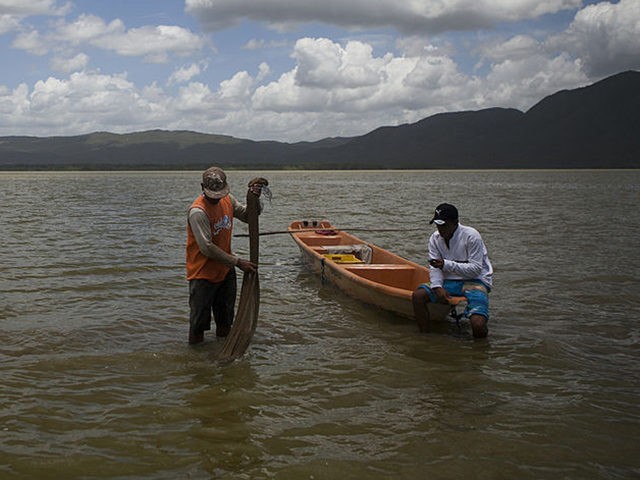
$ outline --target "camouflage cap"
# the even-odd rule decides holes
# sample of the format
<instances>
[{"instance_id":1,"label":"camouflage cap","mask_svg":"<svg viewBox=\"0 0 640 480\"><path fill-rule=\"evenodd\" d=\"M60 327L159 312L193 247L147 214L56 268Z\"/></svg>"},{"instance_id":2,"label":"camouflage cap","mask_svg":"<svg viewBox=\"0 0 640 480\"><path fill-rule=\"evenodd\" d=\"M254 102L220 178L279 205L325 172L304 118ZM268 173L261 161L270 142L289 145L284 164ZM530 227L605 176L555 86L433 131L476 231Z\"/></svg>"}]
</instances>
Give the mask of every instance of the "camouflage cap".
<instances>
[{"instance_id":1,"label":"camouflage cap","mask_svg":"<svg viewBox=\"0 0 640 480\"><path fill-rule=\"evenodd\" d=\"M224 171L217 167L209 167L203 174L202 186L204 195L209 198L215 200L222 198L229 193L229 187L226 180L226 175Z\"/></svg>"}]
</instances>

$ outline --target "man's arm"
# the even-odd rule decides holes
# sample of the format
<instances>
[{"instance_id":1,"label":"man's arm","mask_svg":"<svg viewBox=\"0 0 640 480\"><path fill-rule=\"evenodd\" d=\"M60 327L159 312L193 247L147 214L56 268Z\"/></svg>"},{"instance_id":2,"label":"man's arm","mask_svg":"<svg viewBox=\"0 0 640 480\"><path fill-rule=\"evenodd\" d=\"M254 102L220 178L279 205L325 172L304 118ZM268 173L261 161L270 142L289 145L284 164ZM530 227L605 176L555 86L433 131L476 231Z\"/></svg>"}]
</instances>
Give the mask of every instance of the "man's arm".
<instances>
[{"instance_id":1,"label":"man's arm","mask_svg":"<svg viewBox=\"0 0 640 480\"><path fill-rule=\"evenodd\" d=\"M234 196L230 194L229 197L232 203L233 208L234 212L234 217L245 223L248 222L246 205L241 204ZM262 202L260 199L258 214L262 213L263 206Z\"/></svg>"},{"instance_id":2,"label":"man's arm","mask_svg":"<svg viewBox=\"0 0 640 480\"><path fill-rule=\"evenodd\" d=\"M216 262L232 267L237 265L238 259L236 256L228 254L224 251L212 243L211 238L211 228L209 220L206 214L202 209L196 207L189 210L188 221L200 250L204 255Z\"/></svg>"},{"instance_id":3,"label":"man's arm","mask_svg":"<svg viewBox=\"0 0 640 480\"><path fill-rule=\"evenodd\" d=\"M443 286L444 277L442 269L430 266L430 285L432 289L438 288ZM430 236L429 242L429 259L441 259L444 257L439 250L436 242L435 233Z\"/></svg>"},{"instance_id":4,"label":"man's arm","mask_svg":"<svg viewBox=\"0 0 640 480\"><path fill-rule=\"evenodd\" d=\"M483 260L486 250L484 243L479 235L472 235L467 238L467 246L468 258L466 262L460 262L452 260L445 260L442 271L452 273L466 279L475 279L479 277L482 271Z\"/></svg>"}]
</instances>

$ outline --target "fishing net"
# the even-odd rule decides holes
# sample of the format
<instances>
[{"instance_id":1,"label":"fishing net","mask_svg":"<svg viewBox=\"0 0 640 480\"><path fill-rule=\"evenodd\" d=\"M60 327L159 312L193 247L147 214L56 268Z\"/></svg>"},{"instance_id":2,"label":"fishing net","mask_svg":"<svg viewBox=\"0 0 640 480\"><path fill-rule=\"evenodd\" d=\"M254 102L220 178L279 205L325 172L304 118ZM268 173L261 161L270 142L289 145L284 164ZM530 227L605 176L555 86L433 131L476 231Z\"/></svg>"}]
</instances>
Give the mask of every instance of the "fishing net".
<instances>
[{"instance_id":1,"label":"fishing net","mask_svg":"<svg viewBox=\"0 0 640 480\"><path fill-rule=\"evenodd\" d=\"M244 273L236 317L229 334L222 348L215 358L222 363L228 363L242 356L249 345L257 326L260 298L259 278L257 271ZM249 233L250 259L253 263L258 264L259 258L259 224L258 220L259 214L259 196L251 191L257 185L262 193L267 192L267 198L271 200L271 193L268 187L268 181L263 178L257 178L249 182L249 190L247 194L247 220Z\"/></svg>"}]
</instances>

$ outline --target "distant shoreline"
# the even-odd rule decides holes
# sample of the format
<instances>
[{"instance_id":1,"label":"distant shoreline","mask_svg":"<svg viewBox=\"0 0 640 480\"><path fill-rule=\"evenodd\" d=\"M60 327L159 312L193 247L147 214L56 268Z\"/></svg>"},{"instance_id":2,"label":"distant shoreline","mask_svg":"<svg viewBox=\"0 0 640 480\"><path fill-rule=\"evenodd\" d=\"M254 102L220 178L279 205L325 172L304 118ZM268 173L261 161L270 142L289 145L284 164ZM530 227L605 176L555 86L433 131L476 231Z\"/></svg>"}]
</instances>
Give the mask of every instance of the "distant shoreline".
<instances>
[{"instance_id":1,"label":"distant shoreline","mask_svg":"<svg viewBox=\"0 0 640 480\"><path fill-rule=\"evenodd\" d=\"M573 172L626 171L640 171L640 167L636 168L597 168L591 167L579 168L550 168L546 167L536 168L506 168L450 169L443 168L421 169L417 168L413 169L334 169L307 169L265 168L238 168L221 165L226 171L233 172L253 171L286 173L313 172L323 173L330 172L360 172L364 173L371 172L461 172L508 172L512 171L525 172L541 172L545 171L554 172L569 171ZM202 172L206 168L191 168L187 169L179 168L165 169L167 168L147 169L47 169L42 168L34 169L0 169L0 176L5 174L20 173L26 174L35 173L139 173Z\"/></svg>"}]
</instances>

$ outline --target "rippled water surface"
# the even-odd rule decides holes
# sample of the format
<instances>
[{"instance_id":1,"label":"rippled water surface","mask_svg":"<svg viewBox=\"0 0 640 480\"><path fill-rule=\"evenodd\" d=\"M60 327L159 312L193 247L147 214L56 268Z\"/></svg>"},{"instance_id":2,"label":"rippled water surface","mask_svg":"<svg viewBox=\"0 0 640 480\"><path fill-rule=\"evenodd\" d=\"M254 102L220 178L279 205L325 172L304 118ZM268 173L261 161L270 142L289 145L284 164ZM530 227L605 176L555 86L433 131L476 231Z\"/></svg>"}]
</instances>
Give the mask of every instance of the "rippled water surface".
<instances>
[{"instance_id":1,"label":"rippled water surface","mask_svg":"<svg viewBox=\"0 0 640 480\"><path fill-rule=\"evenodd\" d=\"M247 181L257 174L270 178L274 199L260 218L262 231L283 230L294 219L328 219L340 227L385 227L401 231L362 232L358 235L415 261L424 262L431 209L444 200L458 205L463 223L476 227L483 235L496 271L488 341L473 341L467 326L445 326L434 334L420 335L412 322L359 304L322 284L302 267L294 242L286 235L261 236L261 310L258 328L246 356L231 365L218 366L210 359L220 344L211 336L199 347L187 346L187 285L183 275L187 207L199 191L200 172L0 173L0 375L0 478L448 479L466 478L509 479L618 479L640 477L640 345L640 171L535 171L423 172L229 172L233 191L243 200ZM248 257L247 238L234 238L235 252ZM247 232L244 224L236 223L235 233Z\"/></svg>"}]
</instances>

